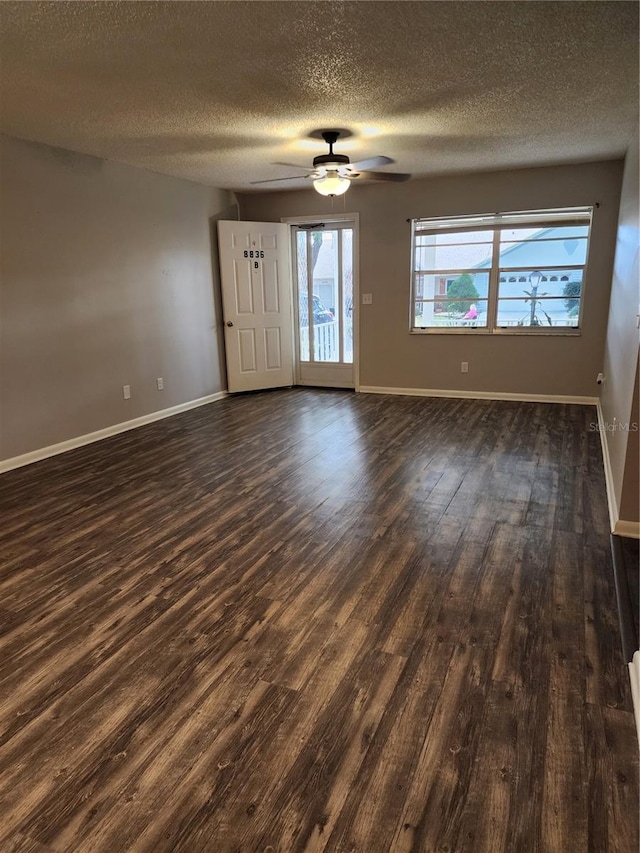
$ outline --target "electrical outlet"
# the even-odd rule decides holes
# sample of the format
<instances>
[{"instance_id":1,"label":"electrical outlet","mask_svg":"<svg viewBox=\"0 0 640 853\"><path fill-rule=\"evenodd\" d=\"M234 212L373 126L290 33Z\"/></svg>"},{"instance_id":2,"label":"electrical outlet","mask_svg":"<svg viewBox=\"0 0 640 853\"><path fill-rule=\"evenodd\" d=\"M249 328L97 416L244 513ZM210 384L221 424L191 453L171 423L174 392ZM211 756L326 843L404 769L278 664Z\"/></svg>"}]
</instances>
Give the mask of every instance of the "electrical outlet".
<instances>
[{"instance_id":1,"label":"electrical outlet","mask_svg":"<svg viewBox=\"0 0 640 853\"><path fill-rule=\"evenodd\" d=\"M164 389L164 382L162 377L158 377L156 381L157 385L157 390L161 391L162 390Z\"/></svg>"},{"instance_id":2,"label":"electrical outlet","mask_svg":"<svg viewBox=\"0 0 640 853\"><path fill-rule=\"evenodd\" d=\"M597 384L599 385L603 384L604 380L605 380L604 375L603 373L599 373L597 376Z\"/></svg>"},{"instance_id":3,"label":"electrical outlet","mask_svg":"<svg viewBox=\"0 0 640 853\"><path fill-rule=\"evenodd\" d=\"M127 400L131 398L131 390L130 385L126 384L128 385L123 385L123 397L126 401Z\"/></svg>"},{"instance_id":4,"label":"electrical outlet","mask_svg":"<svg viewBox=\"0 0 640 853\"><path fill-rule=\"evenodd\" d=\"M368 305L372 304L372 294L370 293L363 293L362 296L362 304L364 305Z\"/></svg>"},{"instance_id":5,"label":"electrical outlet","mask_svg":"<svg viewBox=\"0 0 640 853\"><path fill-rule=\"evenodd\" d=\"M469 367L469 363L465 361L461 361L461 373L468 373Z\"/></svg>"}]
</instances>

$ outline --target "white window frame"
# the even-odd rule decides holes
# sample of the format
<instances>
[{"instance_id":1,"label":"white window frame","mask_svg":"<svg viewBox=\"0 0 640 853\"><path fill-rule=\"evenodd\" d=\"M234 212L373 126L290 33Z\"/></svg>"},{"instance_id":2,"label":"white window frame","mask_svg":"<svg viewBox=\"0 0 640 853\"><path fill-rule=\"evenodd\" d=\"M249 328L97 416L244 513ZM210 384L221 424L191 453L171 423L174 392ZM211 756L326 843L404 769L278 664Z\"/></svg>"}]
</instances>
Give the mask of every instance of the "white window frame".
<instances>
[{"instance_id":1,"label":"white window frame","mask_svg":"<svg viewBox=\"0 0 640 853\"><path fill-rule=\"evenodd\" d=\"M593 215L593 206L461 216L411 219L411 251L409 327L410 334L521 335L552 335L577 336L581 335L584 305L585 286L588 273ZM582 269L583 273L577 326L497 326L497 320L500 272L518 272L521 268L501 268L499 263L501 233L504 228L542 228L572 225L587 225L589 229L587 236L586 259L584 264L566 265L561 269ZM456 271L456 275L466 272L473 274L484 270L489 274L486 327L468 326L419 327L415 325L416 289L415 252L416 254L416 236L443 233L461 233L480 230L493 231L491 265L481 270L475 268ZM541 272L559 269L558 265L536 266ZM438 274L447 275L448 271L437 270Z\"/></svg>"}]
</instances>

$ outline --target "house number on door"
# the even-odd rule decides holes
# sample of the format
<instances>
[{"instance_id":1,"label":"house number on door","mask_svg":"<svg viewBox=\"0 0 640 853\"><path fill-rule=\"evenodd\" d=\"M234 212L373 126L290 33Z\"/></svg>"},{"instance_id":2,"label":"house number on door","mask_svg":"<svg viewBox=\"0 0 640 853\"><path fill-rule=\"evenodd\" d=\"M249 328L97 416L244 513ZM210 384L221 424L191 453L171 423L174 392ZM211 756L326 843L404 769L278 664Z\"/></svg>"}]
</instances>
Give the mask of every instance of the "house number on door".
<instances>
[{"instance_id":1,"label":"house number on door","mask_svg":"<svg viewBox=\"0 0 640 853\"><path fill-rule=\"evenodd\" d=\"M264 254L264 250L244 250L243 254L244 258L255 259L263 259L265 255ZM254 260L253 266L256 271L259 267L258 260Z\"/></svg>"}]
</instances>

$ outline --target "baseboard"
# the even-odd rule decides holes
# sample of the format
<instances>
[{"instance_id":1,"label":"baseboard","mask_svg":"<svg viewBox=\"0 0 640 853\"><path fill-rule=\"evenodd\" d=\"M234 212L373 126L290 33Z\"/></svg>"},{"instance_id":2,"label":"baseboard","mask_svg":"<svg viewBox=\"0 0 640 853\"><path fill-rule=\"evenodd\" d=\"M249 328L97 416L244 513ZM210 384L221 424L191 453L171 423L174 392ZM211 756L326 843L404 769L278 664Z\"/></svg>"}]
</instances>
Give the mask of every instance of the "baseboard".
<instances>
[{"instance_id":1,"label":"baseboard","mask_svg":"<svg viewBox=\"0 0 640 853\"><path fill-rule=\"evenodd\" d=\"M333 388L337 390L353 390L355 386L353 382L349 384L336 384L335 382L316 380L296 380L296 386L312 387Z\"/></svg>"},{"instance_id":2,"label":"baseboard","mask_svg":"<svg viewBox=\"0 0 640 853\"><path fill-rule=\"evenodd\" d=\"M635 522L618 520L616 521L612 531L615 535L636 539L640 539L640 522Z\"/></svg>"},{"instance_id":3,"label":"baseboard","mask_svg":"<svg viewBox=\"0 0 640 853\"><path fill-rule=\"evenodd\" d=\"M632 662L628 664L634 712L639 745L640 745L640 649L634 653Z\"/></svg>"},{"instance_id":4,"label":"baseboard","mask_svg":"<svg viewBox=\"0 0 640 853\"><path fill-rule=\"evenodd\" d=\"M640 522L621 520L619 516L619 509L617 504L607 438L607 432L604 422L604 417L599 399L597 405L597 412L603 459L606 489L611 530L614 534L631 538L640 539Z\"/></svg>"},{"instance_id":5,"label":"baseboard","mask_svg":"<svg viewBox=\"0 0 640 853\"><path fill-rule=\"evenodd\" d=\"M363 393L452 398L503 401L530 402L545 402L563 404L586 405L597 405L598 397L529 394L502 392L492 392L437 389L407 388L372 386L361 385L358 390Z\"/></svg>"},{"instance_id":6,"label":"baseboard","mask_svg":"<svg viewBox=\"0 0 640 853\"><path fill-rule=\"evenodd\" d=\"M227 391L221 391L170 408L158 411L87 434L18 456L0 461L0 474L21 467L37 462L104 439L145 425L219 400L227 396Z\"/></svg>"},{"instance_id":7,"label":"baseboard","mask_svg":"<svg viewBox=\"0 0 640 853\"><path fill-rule=\"evenodd\" d=\"M599 398L596 405L604 468L606 489L611 531L619 535L629 535L619 532L616 528L618 521L618 509L615 492L608 443L606 437L606 429L604 423L604 416Z\"/></svg>"}]
</instances>

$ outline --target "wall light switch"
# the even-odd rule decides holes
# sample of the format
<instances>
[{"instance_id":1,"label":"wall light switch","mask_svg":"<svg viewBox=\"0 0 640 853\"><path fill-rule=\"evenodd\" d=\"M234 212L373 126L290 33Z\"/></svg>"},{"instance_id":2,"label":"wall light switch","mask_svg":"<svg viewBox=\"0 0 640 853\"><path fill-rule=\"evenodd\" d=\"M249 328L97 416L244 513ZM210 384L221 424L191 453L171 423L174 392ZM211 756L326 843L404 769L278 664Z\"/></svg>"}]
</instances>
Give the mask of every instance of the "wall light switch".
<instances>
[{"instance_id":1,"label":"wall light switch","mask_svg":"<svg viewBox=\"0 0 640 853\"><path fill-rule=\"evenodd\" d=\"M464 373L468 373L469 367L469 366L468 362L462 360L461 365L461 372Z\"/></svg>"},{"instance_id":2,"label":"wall light switch","mask_svg":"<svg viewBox=\"0 0 640 853\"><path fill-rule=\"evenodd\" d=\"M364 305L368 305L372 304L372 294L370 293L363 293L362 296L362 304Z\"/></svg>"},{"instance_id":3,"label":"wall light switch","mask_svg":"<svg viewBox=\"0 0 640 853\"><path fill-rule=\"evenodd\" d=\"M124 385L123 388L123 396L125 400L130 399L131 397L131 390L130 385Z\"/></svg>"},{"instance_id":4,"label":"wall light switch","mask_svg":"<svg viewBox=\"0 0 640 853\"><path fill-rule=\"evenodd\" d=\"M157 383L157 390L159 390L159 391L164 389L164 382L162 377L158 377L156 381Z\"/></svg>"}]
</instances>

